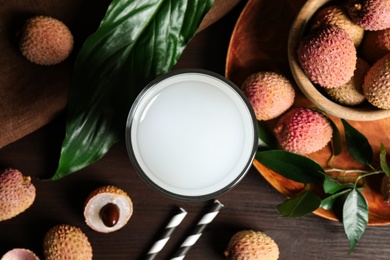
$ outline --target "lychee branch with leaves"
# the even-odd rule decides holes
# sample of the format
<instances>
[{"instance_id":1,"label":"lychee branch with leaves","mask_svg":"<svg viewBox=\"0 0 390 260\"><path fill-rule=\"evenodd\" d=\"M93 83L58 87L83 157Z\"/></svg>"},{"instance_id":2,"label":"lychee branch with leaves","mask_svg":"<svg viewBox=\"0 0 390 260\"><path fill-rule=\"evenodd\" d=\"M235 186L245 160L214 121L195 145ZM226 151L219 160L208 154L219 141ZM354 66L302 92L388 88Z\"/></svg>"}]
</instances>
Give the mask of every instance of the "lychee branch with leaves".
<instances>
[{"instance_id":1,"label":"lychee branch with leaves","mask_svg":"<svg viewBox=\"0 0 390 260\"><path fill-rule=\"evenodd\" d=\"M355 161L368 167L368 170L356 169L342 169L333 167L333 159L341 153L342 149L340 132L332 120L328 118L332 125L333 130L332 147L332 155L328 162L328 167L324 168L314 160L306 156L279 149L272 133L266 129L266 127L259 122L259 144L261 144L255 158L259 162L269 169L282 176L291 180L304 184L305 188L295 196L288 198L281 204L277 206L277 208L282 217L301 217L313 212L320 208L327 210L337 211L342 207L340 219L343 225L345 233L349 241L350 245L349 253L353 252L354 249L364 232L369 222L369 206L367 201L362 192L365 187L365 178L372 175L384 174L381 187L381 192L383 197L386 202L390 201L390 170L386 160L386 150L384 144L381 144L379 159L380 164L378 169L371 164L374 158L372 149L366 137L345 120L341 119L345 135L346 145L348 152ZM321 184L322 190L320 195L311 189L312 184L317 184ZM333 173L337 173L337 177L332 177Z\"/></svg>"}]
</instances>

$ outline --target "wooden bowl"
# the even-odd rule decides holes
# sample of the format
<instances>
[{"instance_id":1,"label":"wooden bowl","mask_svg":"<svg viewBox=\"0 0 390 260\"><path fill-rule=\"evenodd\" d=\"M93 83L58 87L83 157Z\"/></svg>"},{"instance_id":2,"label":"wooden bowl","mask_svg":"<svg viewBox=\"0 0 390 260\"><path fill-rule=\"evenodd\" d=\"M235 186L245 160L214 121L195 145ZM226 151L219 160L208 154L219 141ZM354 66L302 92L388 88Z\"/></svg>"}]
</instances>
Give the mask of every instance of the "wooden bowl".
<instances>
[{"instance_id":1,"label":"wooden bowl","mask_svg":"<svg viewBox=\"0 0 390 260\"><path fill-rule=\"evenodd\" d=\"M305 4L307 0L276 0L272 1L262 0L249 0L240 15L231 37L226 60L226 70L225 75L233 82L240 86L247 76L254 72L262 70L272 70L285 74L291 79L287 49L290 29L295 18ZM369 226L375 226L390 225L390 205L384 202L380 192L380 182L382 175L374 175L367 178L363 193L369 205ZM372 147L375 160L372 165L379 165L380 144L383 143L389 150L390 146L390 117L373 121L348 121L352 126L360 131L369 141ZM270 185L287 198L295 196L305 189L305 185L295 182L280 175L267 168L255 159L253 165L259 173ZM346 149L345 138L343 138L343 152L334 158L333 166L337 168L350 169L365 169L365 167L353 160ZM322 167L326 168L329 159L333 153L329 145L318 151L307 156L319 163ZM323 218L335 221L339 221L339 212L342 207L331 210L318 209L313 213ZM294 106L310 106L314 104L297 88ZM330 115L343 136L344 132L340 118ZM322 185L314 184L310 188L317 194L323 193ZM277 119L265 122L271 131ZM328 1L313 1L309 0L308 3L323 3L319 6Z\"/></svg>"},{"instance_id":2,"label":"wooden bowl","mask_svg":"<svg viewBox=\"0 0 390 260\"><path fill-rule=\"evenodd\" d=\"M308 99L319 108L328 113L347 120L368 121L386 118L390 116L390 110L385 110L376 108L366 102L360 106L352 107L344 106L334 102L321 92L319 87L315 86L305 74L298 62L296 52L301 38L305 35L306 27L315 13L324 5L333 3L340 3L340 1L320 0L308 0L300 10L292 24L289 36L288 45L288 55L291 72L299 88Z\"/></svg>"}]
</instances>

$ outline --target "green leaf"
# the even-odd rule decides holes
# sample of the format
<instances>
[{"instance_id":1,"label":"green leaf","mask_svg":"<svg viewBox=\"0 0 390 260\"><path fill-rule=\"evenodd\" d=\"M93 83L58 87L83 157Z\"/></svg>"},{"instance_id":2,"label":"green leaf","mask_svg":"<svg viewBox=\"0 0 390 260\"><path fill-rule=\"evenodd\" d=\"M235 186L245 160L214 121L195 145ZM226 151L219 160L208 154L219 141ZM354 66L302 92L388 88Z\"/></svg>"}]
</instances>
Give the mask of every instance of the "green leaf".
<instances>
[{"instance_id":1,"label":"green leaf","mask_svg":"<svg viewBox=\"0 0 390 260\"><path fill-rule=\"evenodd\" d=\"M327 175L325 175L325 177L323 185L324 192L328 194L333 194L343 189L348 188L353 188L356 186L352 183L343 183L343 184Z\"/></svg>"},{"instance_id":2,"label":"green leaf","mask_svg":"<svg viewBox=\"0 0 390 260\"><path fill-rule=\"evenodd\" d=\"M357 161L361 163L369 166L373 158L373 153L372 148L369 143L366 137L362 134L356 129L349 124L346 120L342 119L342 122L344 127L346 139L347 148L352 157Z\"/></svg>"},{"instance_id":3,"label":"green leaf","mask_svg":"<svg viewBox=\"0 0 390 260\"><path fill-rule=\"evenodd\" d=\"M281 150L271 150L269 151L265 151L257 152L255 156L258 161L268 168L285 177L298 182L305 183L310 183L319 181L323 180L324 176L324 170L318 163L311 159L307 157L297 154Z\"/></svg>"},{"instance_id":4,"label":"green leaf","mask_svg":"<svg viewBox=\"0 0 390 260\"><path fill-rule=\"evenodd\" d=\"M124 136L126 119L132 103L141 90L154 78L171 70L177 61L187 44L195 33L203 18L213 4L213 0L151 0L147 1L129 0L113 0L109 7L97 31L88 37L78 54L75 64L71 88L69 95L66 128L66 134L62 145L58 168L52 179L58 179L87 166L93 163L105 155L111 146Z\"/></svg>"},{"instance_id":5,"label":"green leaf","mask_svg":"<svg viewBox=\"0 0 390 260\"><path fill-rule=\"evenodd\" d=\"M381 143L380 156L380 164L381 168L387 176L390 176L390 171L389 167L387 163L386 156L386 149L383 143Z\"/></svg>"},{"instance_id":6,"label":"green leaf","mask_svg":"<svg viewBox=\"0 0 390 260\"><path fill-rule=\"evenodd\" d=\"M346 189L332 195L326 198L321 201L320 207L326 210L331 210L336 199L350 192L353 189Z\"/></svg>"},{"instance_id":7,"label":"green leaf","mask_svg":"<svg viewBox=\"0 0 390 260\"><path fill-rule=\"evenodd\" d=\"M344 229L350 243L350 248L349 253L351 253L360 239L365 230L368 223L368 204L366 200L362 194L358 189L353 189L348 196L344 204L343 209L343 223Z\"/></svg>"},{"instance_id":8,"label":"green leaf","mask_svg":"<svg viewBox=\"0 0 390 260\"><path fill-rule=\"evenodd\" d=\"M321 200L316 194L309 190L308 190L293 198L288 199L284 203L280 204L277 208L280 213L282 217L301 217L310 213L316 210L319 206L321 202Z\"/></svg>"},{"instance_id":9,"label":"green leaf","mask_svg":"<svg viewBox=\"0 0 390 260\"><path fill-rule=\"evenodd\" d=\"M339 155L342 151L342 144L341 135L339 130L334 122L328 116L328 119L332 127L333 131L332 139L331 142L332 148L332 152L333 156L335 156Z\"/></svg>"},{"instance_id":10,"label":"green leaf","mask_svg":"<svg viewBox=\"0 0 390 260\"><path fill-rule=\"evenodd\" d=\"M258 149L260 151L276 149L278 148L278 144L276 139L275 137L269 129L262 121L258 121L258 144L259 142Z\"/></svg>"}]
</instances>

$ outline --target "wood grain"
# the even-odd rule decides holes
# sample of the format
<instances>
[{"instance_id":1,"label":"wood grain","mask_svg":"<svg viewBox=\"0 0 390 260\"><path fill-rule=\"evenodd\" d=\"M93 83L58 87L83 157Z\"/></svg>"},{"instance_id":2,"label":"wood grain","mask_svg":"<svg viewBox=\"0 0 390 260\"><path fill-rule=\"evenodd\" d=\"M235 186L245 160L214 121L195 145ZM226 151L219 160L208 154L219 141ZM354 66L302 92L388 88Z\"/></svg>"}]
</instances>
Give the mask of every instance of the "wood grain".
<instances>
[{"instance_id":1,"label":"wood grain","mask_svg":"<svg viewBox=\"0 0 390 260\"><path fill-rule=\"evenodd\" d=\"M0 168L14 167L31 176L37 188L37 197L32 207L19 216L7 221L0 222L0 256L13 247L23 247L31 249L43 259L42 248L42 239L47 230L55 224L65 223L79 226L87 235L93 247L94 260L133 260L142 259L178 206L185 208L188 214L156 259L169 259L208 207L209 201L192 203L177 201L165 197L151 188L140 179L128 158L125 145L123 140L112 147L107 155L95 164L58 181L50 182L40 180L51 175L55 172L64 131L65 117L62 112L58 117L34 132L0 149ZM232 234L241 229L254 229L264 231L279 244L280 260L302 260L365 259L387 260L390 253L387 239L390 235L390 226L368 227L352 255L347 254L349 245L341 224L335 221L329 221L312 214L303 218L293 219L280 218L276 206L286 198L273 188L253 167L239 184L234 189L218 198L225 206L214 220L206 229L194 247L190 250L185 259L194 260L202 259L209 260L225 259L223 253ZM122 188L132 197L134 204L134 214L126 226L119 231L109 234L98 233L88 228L85 224L82 211L85 198L93 189L105 184L112 184ZM232 12L198 34L189 45L180 59L177 68L201 68L224 74L226 55L231 34L240 12L244 6L240 3Z\"/></svg>"}]
</instances>

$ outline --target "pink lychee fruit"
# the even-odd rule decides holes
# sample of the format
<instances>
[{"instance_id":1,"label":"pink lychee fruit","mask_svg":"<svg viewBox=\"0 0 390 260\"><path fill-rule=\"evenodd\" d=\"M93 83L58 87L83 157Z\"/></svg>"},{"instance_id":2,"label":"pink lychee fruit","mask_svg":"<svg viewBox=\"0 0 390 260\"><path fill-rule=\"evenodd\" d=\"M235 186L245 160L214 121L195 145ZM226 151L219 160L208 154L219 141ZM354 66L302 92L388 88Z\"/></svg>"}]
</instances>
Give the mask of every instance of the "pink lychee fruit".
<instances>
[{"instance_id":1,"label":"pink lychee fruit","mask_svg":"<svg viewBox=\"0 0 390 260\"><path fill-rule=\"evenodd\" d=\"M291 82L284 76L275 72L263 71L262 72L258 72L251 75L244 81L241 88L251 104L254 110L257 120L268 120L273 119L279 116L290 108L294 102L295 92Z\"/></svg>"},{"instance_id":2,"label":"pink lychee fruit","mask_svg":"<svg viewBox=\"0 0 390 260\"><path fill-rule=\"evenodd\" d=\"M366 31L364 39L360 47L361 52L363 57L372 64L388 53L390 53L390 28L387 29L378 31Z\"/></svg>"},{"instance_id":3,"label":"pink lychee fruit","mask_svg":"<svg viewBox=\"0 0 390 260\"><path fill-rule=\"evenodd\" d=\"M352 21L359 25L366 30L371 31L381 30L385 29L390 28L390 0L349 0L347 4L347 9Z\"/></svg>"},{"instance_id":4,"label":"pink lychee fruit","mask_svg":"<svg viewBox=\"0 0 390 260\"><path fill-rule=\"evenodd\" d=\"M298 60L305 73L312 82L326 88L333 88L344 84L350 80L354 73L357 57L357 53L353 41L346 31L335 25L325 25L314 31L302 39L297 50Z\"/></svg>"},{"instance_id":5,"label":"pink lychee fruit","mask_svg":"<svg viewBox=\"0 0 390 260\"><path fill-rule=\"evenodd\" d=\"M328 144L332 137L333 130L328 118L320 112L306 107L296 107L282 115L274 129L275 134L279 144L282 149L291 152L304 155L318 151Z\"/></svg>"}]
</instances>

